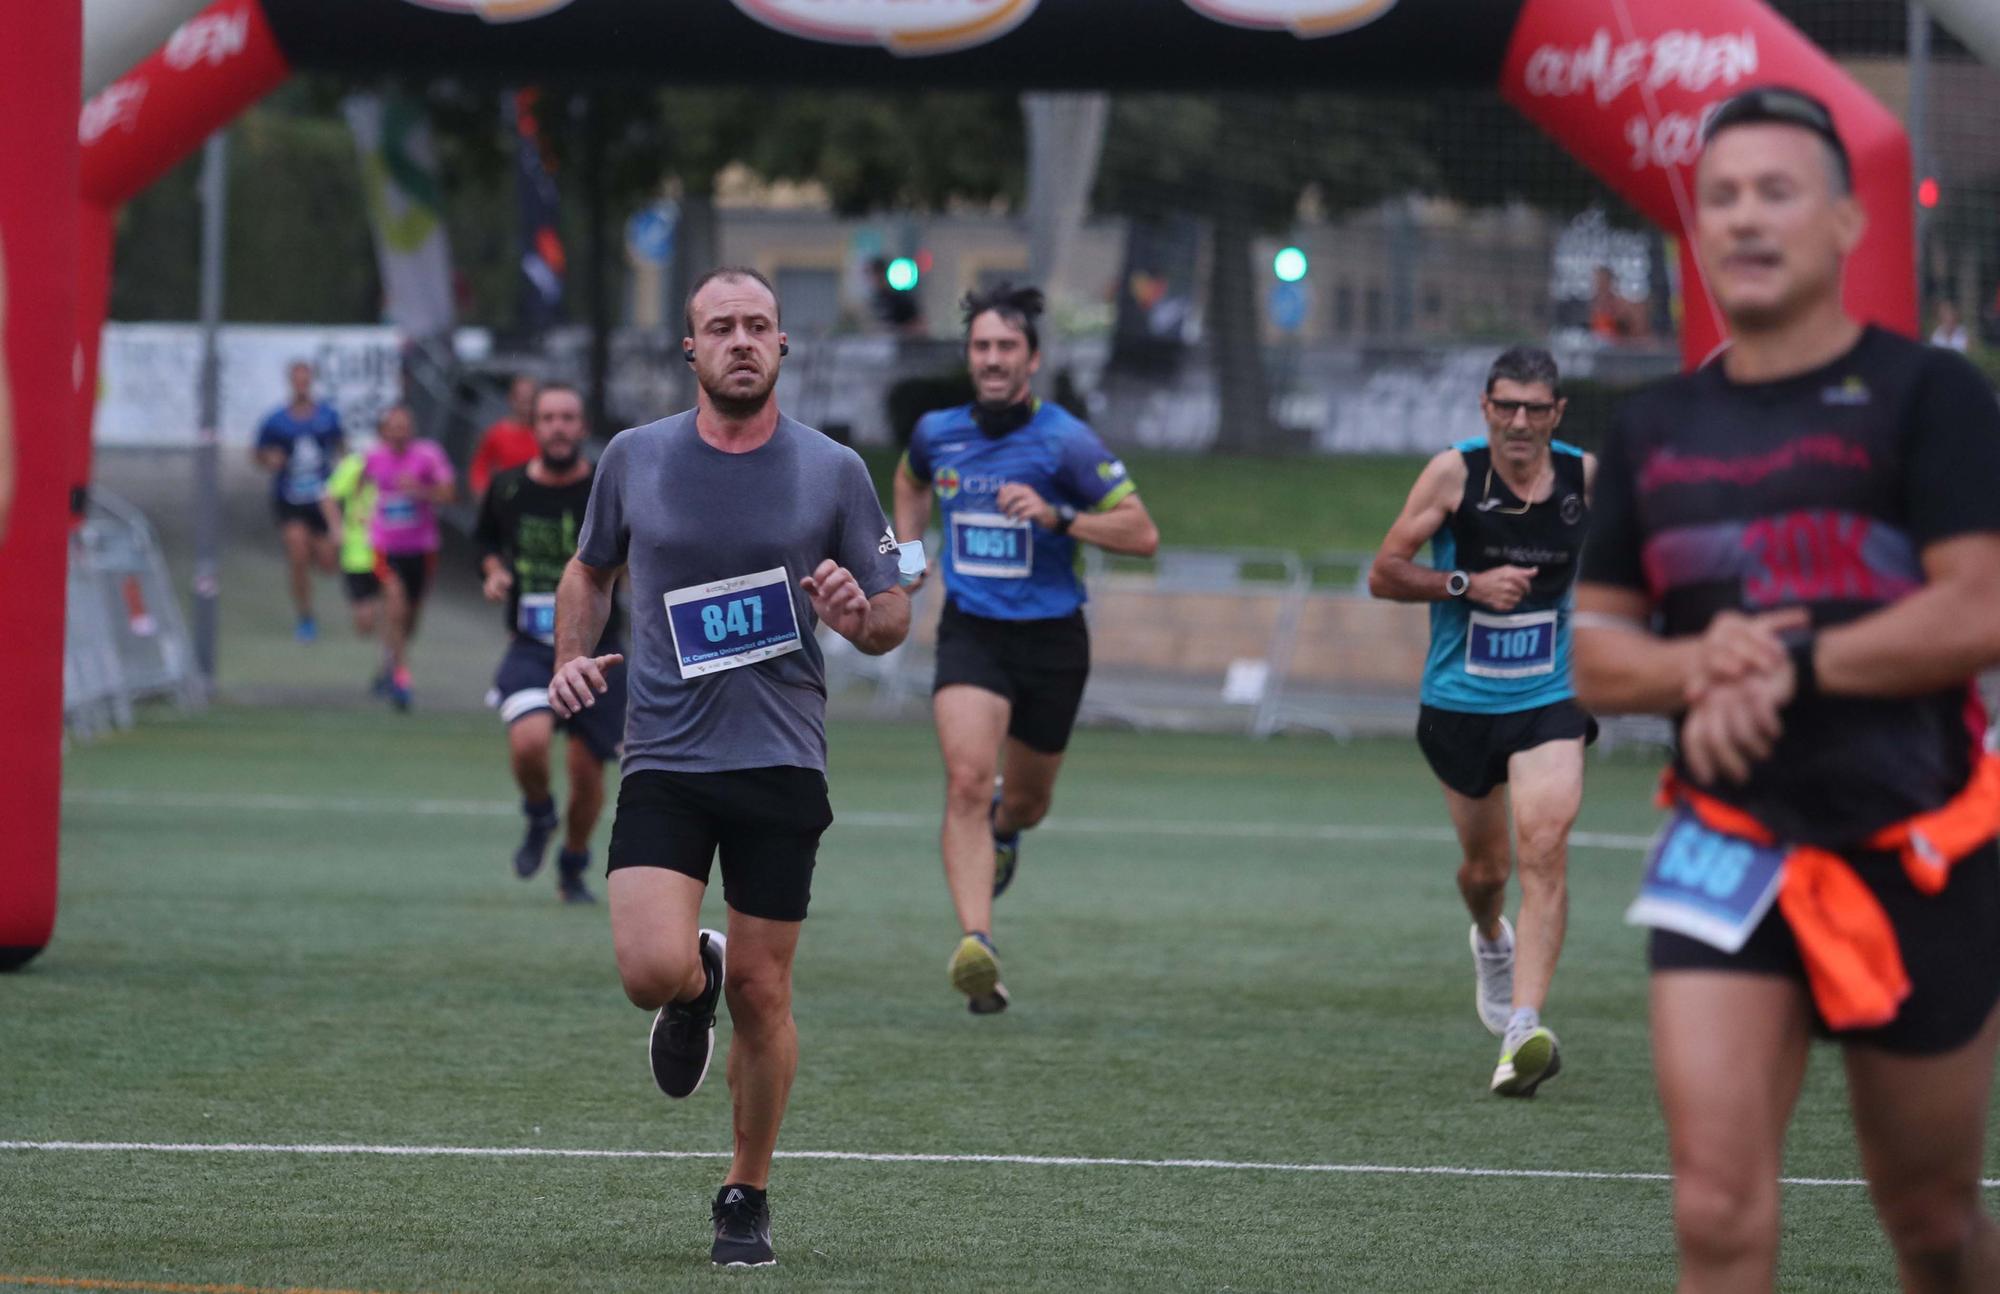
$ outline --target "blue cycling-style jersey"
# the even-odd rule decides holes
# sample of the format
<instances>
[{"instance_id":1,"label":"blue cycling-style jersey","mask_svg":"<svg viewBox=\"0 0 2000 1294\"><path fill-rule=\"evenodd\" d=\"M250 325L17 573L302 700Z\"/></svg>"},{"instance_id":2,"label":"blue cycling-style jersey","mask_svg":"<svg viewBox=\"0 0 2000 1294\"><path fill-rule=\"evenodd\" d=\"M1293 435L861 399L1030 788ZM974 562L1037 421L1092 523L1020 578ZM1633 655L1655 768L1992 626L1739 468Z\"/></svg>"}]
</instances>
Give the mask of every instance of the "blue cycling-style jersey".
<instances>
[{"instance_id":1,"label":"blue cycling-style jersey","mask_svg":"<svg viewBox=\"0 0 2000 1294\"><path fill-rule=\"evenodd\" d=\"M275 410L262 423L256 437L256 448L284 450L286 461L273 476L273 490L277 498L288 504L313 504L323 497L327 483L340 457L342 430L338 414L331 404L321 402L304 418L294 417L288 405Z\"/></svg>"},{"instance_id":2,"label":"blue cycling-style jersey","mask_svg":"<svg viewBox=\"0 0 2000 1294\"><path fill-rule=\"evenodd\" d=\"M1422 684L1422 703L1439 709L1480 714L1508 714L1538 708L1571 698L1571 620L1574 579L1587 525L1585 457L1578 447L1556 440L1550 448L1555 484L1548 499L1526 505L1493 469L1489 444L1484 437L1465 440L1453 446L1466 459L1467 479L1459 504L1431 540L1434 568L1474 573L1507 564L1538 569L1525 598L1507 613L1492 612L1462 597L1430 603L1431 641Z\"/></svg>"},{"instance_id":3,"label":"blue cycling-style jersey","mask_svg":"<svg viewBox=\"0 0 2000 1294\"><path fill-rule=\"evenodd\" d=\"M989 436L974 422L972 405L932 412L919 420L903 462L912 476L930 486L940 511L943 580L951 601L964 614L1003 620L1053 619L1073 614L1087 597L1078 570L1078 541L1027 521L1008 518L999 511L997 497L1003 484L1018 483L1031 487L1051 504L1067 504L1081 511L1105 511L1135 491L1125 467L1088 426L1056 405L1038 402L1026 424L998 436Z\"/></svg>"}]
</instances>

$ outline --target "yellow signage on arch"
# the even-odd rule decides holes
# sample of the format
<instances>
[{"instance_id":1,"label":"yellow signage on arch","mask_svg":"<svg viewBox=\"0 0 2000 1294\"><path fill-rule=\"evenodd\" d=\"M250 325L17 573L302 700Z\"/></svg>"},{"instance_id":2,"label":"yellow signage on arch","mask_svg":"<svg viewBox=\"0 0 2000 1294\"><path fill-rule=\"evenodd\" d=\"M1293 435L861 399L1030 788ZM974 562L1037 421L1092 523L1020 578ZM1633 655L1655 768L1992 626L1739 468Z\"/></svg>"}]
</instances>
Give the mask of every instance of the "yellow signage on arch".
<instances>
[{"instance_id":1,"label":"yellow signage on arch","mask_svg":"<svg viewBox=\"0 0 2000 1294\"><path fill-rule=\"evenodd\" d=\"M1395 6L1398 0L1185 0L1191 7L1208 17L1236 26L1286 30L1303 39L1331 35L1356 29L1380 18Z\"/></svg>"},{"instance_id":2,"label":"yellow signage on arch","mask_svg":"<svg viewBox=\"0 0 2000 1294\"><path fill-rule=\"evenodd\" d=\"M1035 8L1039 0L733 0L738 8L764 25L807 39L843 44L876 44L904 57L945 53L989 42L1018 26Z\"/></svg>"}]
</instances>

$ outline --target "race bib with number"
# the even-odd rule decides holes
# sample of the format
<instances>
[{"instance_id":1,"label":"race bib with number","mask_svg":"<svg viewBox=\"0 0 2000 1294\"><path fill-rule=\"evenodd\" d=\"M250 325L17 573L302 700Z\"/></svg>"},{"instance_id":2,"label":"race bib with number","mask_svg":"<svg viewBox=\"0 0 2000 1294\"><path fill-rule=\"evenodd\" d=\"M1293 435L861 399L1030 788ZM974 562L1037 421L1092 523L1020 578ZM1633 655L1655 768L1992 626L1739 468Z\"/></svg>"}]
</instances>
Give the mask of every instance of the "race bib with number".
<instances>
[{"instance_id":1,"label":"race bib with number","mask_svg":"<svg viewBox=\"0 0 2000 1294\"><path fill-rule=\"evenodd\" d=\"M1739 951L1775 901L1782 878L1785 850L1782 846L1764 846L1719 832L1704 825L1690 810L1676 809L1650 851L1639 895L1625 913L1626 923L1670 930L1698 940L1729 954Z\"/></svg>"},{"instance_id":2,"label":"race bib with number","mask_svg":"<svg viewBox=\"0 0 2000 1294\"><path fill-rule=\"evenodd\" d=\"M517 630L524 635L546 644L553 644L555 629L555 593L522 594L519 599L516 622Z\"/></svg>"},{"instance_id":3,"label":"race bib with number","mask_svg":"<svg viewBox=\"0 0 2000 1294\"><path fill-rule=\"evenodd\" d=\"M1554 673L1558 613L1552 610L1503 616L1473 610L1469 617L1465 666L1467 674L1490 678L1521 678Z\"/></svg>"},{"instance_id":4,"label":"race bib with number","mask_svg":"<svg viewBox=\"0 0 2000 1294\"><path fill-rule=\"evenodd\" d=\"M682 679L689 679L746 666L800 650L803 645L785 568L780 567L756 573L684 588L663 595Z\"/></svg>"},{"instance_id":5,"label":"race bib with number","mask_svg":"<svg viewBox=\"0 0 2000 1294\"><path fill-rule=\"evenodd\" d=\"M388 495L378 498L378 514L382 523L390 527L404 527L416 525L419 519L416 500L406 495Z\"/></svg>"},{"instance_id":6,"label":"race bib with number","mask_svg":"<svg viewBox=\"0 0 2000 1294\"><path fill-rule=\"evenodd\" d=\"M1025 578L1032 572L1033 552L1032 523L996 513L954 513L951 520L953 568L961 575L1016 579Z\"/></svg>"}]
</instances>

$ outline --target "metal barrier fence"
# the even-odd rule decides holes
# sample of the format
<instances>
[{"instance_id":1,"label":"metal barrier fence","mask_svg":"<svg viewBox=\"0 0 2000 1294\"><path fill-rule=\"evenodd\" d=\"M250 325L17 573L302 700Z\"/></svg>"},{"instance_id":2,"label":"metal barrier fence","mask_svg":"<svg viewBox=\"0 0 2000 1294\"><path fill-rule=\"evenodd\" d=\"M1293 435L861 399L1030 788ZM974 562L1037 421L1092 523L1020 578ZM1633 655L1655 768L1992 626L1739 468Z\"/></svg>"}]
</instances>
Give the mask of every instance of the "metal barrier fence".
<instances>
[{"instance_id":1,"label":"metal barrier fence","mask_svg":"<svg viewBox=\"0 0 2000 1294\"><path fill-rule=\"evenodd\" d=\"M1304 554L1280 550L1163 550L1148 563L1086 551L1093 661L1079 721L1139 728L1237 732L1262 739L1286 731L1319 732L1339 739L1414 732L1429 631L1426 607L1373 600L1366 591L1370 553ZM918 593L910 642L880 659L863 656L837 636L822 634L831 688L845 711L885 718L912 718L927 712L942 584L933 576ZM1622 718L1604 723L1600 746L1667 743L1671 729L1662 719Z\"/></svg>"},{"instance_id":2,"label":"metal barrier fence","mask_svg":"<svg viewBox=\"0 0 2000 1294\"><path fill-rule=\"evenodd\" d=\"M204 704L205 694L182 616L152 526L138 509L108 491L93 489L85 519L72 533L69 546L68 605L64 650L64 712L67 731L80 738L133 724L135 702L164 698L187 710Z\"/></svg>"}]
</instances>

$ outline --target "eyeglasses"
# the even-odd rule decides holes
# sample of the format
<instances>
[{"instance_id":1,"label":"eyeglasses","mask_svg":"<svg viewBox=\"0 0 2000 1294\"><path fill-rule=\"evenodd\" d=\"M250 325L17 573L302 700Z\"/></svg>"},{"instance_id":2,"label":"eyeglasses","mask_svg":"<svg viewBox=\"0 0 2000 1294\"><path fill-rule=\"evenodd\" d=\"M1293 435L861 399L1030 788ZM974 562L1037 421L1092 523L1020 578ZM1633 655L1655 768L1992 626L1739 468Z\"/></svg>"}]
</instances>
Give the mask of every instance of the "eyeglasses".
<instances>
[{"instance_id":1,"label":"eyeglasses","mask_svg":"<svg viewBox=\"0 0 2000 1294\"><path fill-rule=\"evenodd\" d=\"M1487 398L1487 404L1502 420L1511 422L1515 415L1525 411L1530 422L1543 422L1554 416L1558 407L1557 402L1548 402Z\"/></svg>"},{"instance_id":2,"label":"eyeglasses","mask_svg":"<svg viewBox=\"0 0 2000 1294\"><path fill-rule=\"evenodd\" d=\"M1762 123L1778 123L1799 126L1821 137L1837 155L1843 177L1851 175L1851 159L1828 108L1818 100L1802 92L1784 87L1768 86L1747 90L1724 101L1710 114L1702 128L1701 139L1705 148L1719 132L1731 126Z\"/></svg>"}]
</instances>

